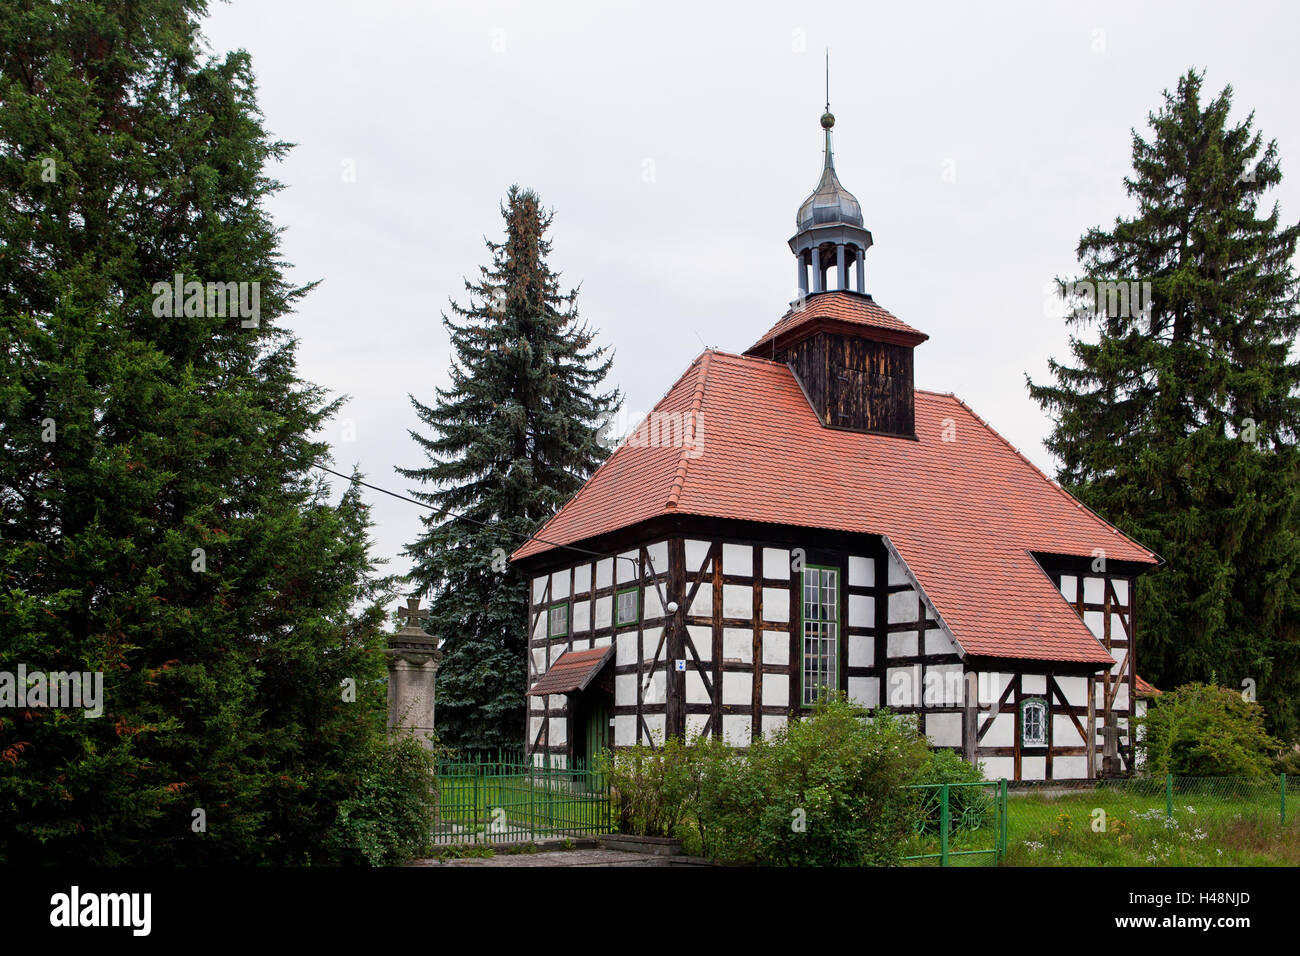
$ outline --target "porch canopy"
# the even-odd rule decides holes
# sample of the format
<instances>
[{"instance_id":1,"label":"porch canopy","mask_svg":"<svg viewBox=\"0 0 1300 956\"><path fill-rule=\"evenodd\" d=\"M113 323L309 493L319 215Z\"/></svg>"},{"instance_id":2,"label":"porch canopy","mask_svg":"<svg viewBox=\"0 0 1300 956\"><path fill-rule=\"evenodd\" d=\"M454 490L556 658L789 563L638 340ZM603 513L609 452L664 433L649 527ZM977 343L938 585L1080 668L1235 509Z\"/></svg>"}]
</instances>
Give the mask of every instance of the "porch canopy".
<instances>
[{"instance_id":1,"label":"porch canopy","mask_svg":"<svg viewBox=\"0 0 1300 956\"><path fill-rule=\"evenodd\" d=\"M527 693L532 696L575 693L586 689L596 677L615 651L612 645L580 651L567 651L558 658L551 667L533 686Z\"/></svg>"}]
</instances>

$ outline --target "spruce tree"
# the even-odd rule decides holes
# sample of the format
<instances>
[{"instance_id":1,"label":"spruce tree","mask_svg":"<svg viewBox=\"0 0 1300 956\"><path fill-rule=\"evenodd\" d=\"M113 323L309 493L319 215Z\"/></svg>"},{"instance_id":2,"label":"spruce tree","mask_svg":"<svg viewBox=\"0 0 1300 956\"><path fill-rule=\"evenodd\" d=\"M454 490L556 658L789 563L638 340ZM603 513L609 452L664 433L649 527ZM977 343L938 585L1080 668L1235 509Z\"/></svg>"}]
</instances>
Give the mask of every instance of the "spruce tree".
<instances>
[{"instance_id":1,"label":"spruce tree","mask_svg":"<svg viewBox=\"0 0 1300 956\"><path fill-rule=\"evenodd\" d=\"M1133 172L1124 182L1138 208L1109 229L1091 228L1077 246L1080 263L1092 286L1076 284L1071 324L1095 334L1071 336L1072 363L1049 362L1055 385L1029 384L1031 393L1055 418L1048 447L1060 459L1059 480L1089 506L1161 555L1168 565L1139 579L1137 667L1144 676L1168 687L1212 679L1248 691L1255 687L1275 733L1294 740L1300 727L1300 477L1296 444L1300 423L1300 366L1291 350L1300 322L1293 262L1300 225L1281 225L1277 205L1262 213L1261 200L1282 180L1277 145L1253 129L1253 113L1238 124L1230 122L1231 86L1202 106L1202 74L1190 70L1150 119L1150 138L1133 133ZM1111 297L1099 305L1095 283L1109 280L1150 282L1149 302Z\"/></svg>"},{"instance_id":2,"label":"spruce tree","mask_svg":"<svg viewBox=\"0 0 1300 956\"><path fill-rule=\"evenodd\" d=\"M0 708L0 861L100 863L303 862L321 858L322 839L339 823L334 810L358 788L348 768L382 745L384 581L368 556L368 519L354 487L333 507L314 465L329 455L316 434L339 404L299 377L283 318L308 290L288 284L264 201L279 187L264 170L288 148L263 131L248 54L203 55L200 0L81 4L33 0L0 7L0 574L0 671L102 672L103 716L46 707ZM192 290L190 282L236 283L235 300ZM182 275L180 310L169 287Z\"/></svg>"},{"instance_id":3,"label":"spruce tree","mask_svg":"<svg viewBox=\"0 0 1300 956\"><path fill-rule=\"evenodd\" d=\"M437 679L437 725L442 743L462 747L518 747L523 743L527 668L526 586L504 559L575 492L608 452L601 442L601 428L622 403L617 390L597 392L613 361L576 312L577 289L562 293L558 275L547 265L553 212L543 211L536 193L512 185L501 211L507 227L504 243L486 242L493 260L465 290L477 301L466 308L450 303L455 319L442 315L453 346L450 388L437 390L432 406L410 398L431 436L410 432L430 462L424 467L398 470L402 475L437 487L412 493L439 510L426 519L426 530L405 550L414 560L409 578L420 591L432 591L429 631L442 639L443 656Z\"/></svg>"}]
</instances>

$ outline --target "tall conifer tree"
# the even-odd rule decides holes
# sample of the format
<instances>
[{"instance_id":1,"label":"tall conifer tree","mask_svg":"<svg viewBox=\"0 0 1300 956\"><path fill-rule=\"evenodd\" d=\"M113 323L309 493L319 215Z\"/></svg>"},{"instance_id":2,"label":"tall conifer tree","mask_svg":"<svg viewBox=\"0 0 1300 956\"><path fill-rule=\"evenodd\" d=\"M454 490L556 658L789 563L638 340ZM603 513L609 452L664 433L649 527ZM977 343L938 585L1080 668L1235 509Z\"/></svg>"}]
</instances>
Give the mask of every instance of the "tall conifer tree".
<instances>
[{"instance_id":1,"label":"tall conifer tree","mask_svg":"<svg viewBox=\"0 0 1300 956\"><path fill-rule=\"evenodd\" d=\"M203 55L200 0L89 4L31 0L0 5L0 582L0 671L102 672L102 715L38 706L0 708L0 860L9 863L298 863L321 858L322 839L337 825L336 808L359 787L351 768L383 745L382 580L368 556L368 519L354 487L333 507L311 467L329 452L313 435L337 406L296 374L293 342L280 320L306 290L288 285L264 201L279 187L263 169L287 149L263 131L248 54ZM243 308L219 310L207 282L243 283ZM182 275L180 310L171 286Z\"/></svg>"},{"instance_id":2,"label":"tall conifer tree","mask_svg":"<svg viewBox=\"0 0 1300 956\"><path fill-rule=\"evenodd\" d=\"M1255 687L1277 733L1294 739L1300 726L1300 477L1296 444L1300 425L1300 367L1291 348L1300 325L1294 260L1300 225L1281 225L1277 205L1261 213L1260 202L1281 180L1277 146L1253 130L1253 113L1238 125L1230 122L1231 86L1202 106L1202 74L1191 70L1150 117L1151 138L1133 134L1133 173L1124 183L1138 210L1108 230L1092 229L1081 238L1077 253L1089 280L1150 282L1150 301L1077 302L1071 324L1095 329L1095 336L1071 337L1072 363L1050 362L1055 385L1030 385L1030 392L1056 419L1047 447L1060 458L1059 480L1091 507L1164 557L1168 566L1140 578L1137 668L1145 677L1168 686L1209 679L1247 689Z\"/></svg>"},{"instance_id":3,"label":"tall conifer tree","mask_svg":"<svg viewBox=\"0 0 1300 956\"><path fill-rule=\"evenodd\" d=\"M451 303L456 320L444 315L454 352L450 388L437 390L433 406L410 399L431 436L410 432L431 463L399 473L437 488L414 493L429 504L463 517L432 514L422 535L406 549L415 562L409 579L420 589L432 591L429 630L444 641L437 688L437 722L442 743L457 746L517 747L523 743L527 648L525 585L504 558L573 494L609 451L600 441L603 424L622 405L618 390L598 392L613 361L575 311L576 289L565 293L547 261L552 213L543 210L536 193L512 185L502 210L507 229L504 243L486 242L493 260L465 290L478 302L467 308Z\"/></svg>"}]
</instances>

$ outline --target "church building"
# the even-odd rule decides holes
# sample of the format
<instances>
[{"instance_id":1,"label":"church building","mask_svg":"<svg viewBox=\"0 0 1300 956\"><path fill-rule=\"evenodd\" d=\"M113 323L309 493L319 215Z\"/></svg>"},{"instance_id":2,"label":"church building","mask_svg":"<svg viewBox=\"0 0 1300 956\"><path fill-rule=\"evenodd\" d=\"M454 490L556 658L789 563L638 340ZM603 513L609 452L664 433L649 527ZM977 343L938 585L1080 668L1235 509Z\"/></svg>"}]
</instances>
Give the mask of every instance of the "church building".
<instances>
[{"instance_id":1,"label":"church building","mask_svg":"<svg viewBox=\"0 0 1300 956\"><path fill-rule=\"evenodd\" d=\"M537 763L584 764L600 749L707 734L740 746L807 712L829 688L863 706L913 714L931 743L983 764L989 779L1081 779L1133 771L1132 725L1142 695L1154 692L1136 676L1136 578L1161 560L1088 509L1035 467L957 396L914 388L914 353L929 337L880 306L865 289L865 257L873 242L859 204L837 178L832 151L832 114L822 116L825 161L817 188L800 207L791 240L800 298L740 355L708 348L694 360L641 425L511 560L530 581L527 748Z\"/></svg>"}]
</instances>

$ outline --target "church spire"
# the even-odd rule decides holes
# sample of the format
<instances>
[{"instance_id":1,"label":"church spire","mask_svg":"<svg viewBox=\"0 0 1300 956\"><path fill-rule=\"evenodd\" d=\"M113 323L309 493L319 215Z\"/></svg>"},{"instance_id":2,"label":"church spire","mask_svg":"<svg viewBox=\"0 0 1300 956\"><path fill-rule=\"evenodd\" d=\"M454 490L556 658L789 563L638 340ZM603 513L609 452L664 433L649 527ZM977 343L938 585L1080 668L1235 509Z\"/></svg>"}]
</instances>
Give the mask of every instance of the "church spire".
<instances>
[{"instance_id":1,"label":"church spire","mask_svg":"<svg viewBox=\"0 0 1300 956\"><path fill-rule=\"evenodd\" d=\"M801 298L810 293L828 291L827 274L833 262L836 267L834 290L864 292L864 254L872 243L871 233L865 229L860 203L839 181L835 170L832 137L835 118L829 108L829 67L827 54L827 101L821 124L824 134L824 152L822 176L816 189L800 207L796 218L797 232L788 242L797 259L798 286ZM850 261L856 268L856 289L851 288L848 271ZM809 268L813 277L809 288Z\"/></svg>"}]
</instances>

